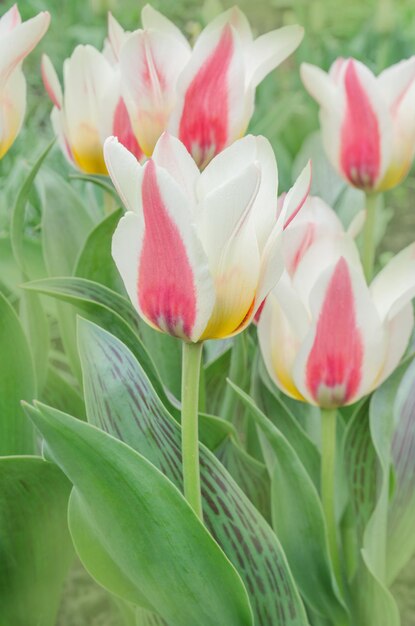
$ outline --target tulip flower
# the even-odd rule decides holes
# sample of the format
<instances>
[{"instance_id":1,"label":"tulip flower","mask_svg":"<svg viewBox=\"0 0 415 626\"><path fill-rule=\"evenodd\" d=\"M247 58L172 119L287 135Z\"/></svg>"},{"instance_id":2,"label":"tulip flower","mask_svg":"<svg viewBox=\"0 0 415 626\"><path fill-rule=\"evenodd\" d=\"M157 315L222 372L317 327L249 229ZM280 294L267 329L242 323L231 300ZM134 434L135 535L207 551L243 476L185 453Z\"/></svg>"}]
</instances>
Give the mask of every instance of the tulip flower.
<instances>
[{"instance_id":1,"label":"tulip flower","mask_svg":"<svg viewBox=\"0 0 415 626\"><path fill-rule=\"evenodd\" d=\"M141 317L153 328L183 339L182 401L182 445L184 493L195 514L202 518L198 453L198 388L203 340L228 337L242 331L250 322L270 290L277 282L283 269L282 242L284 228L290 223L306 200L310 185L310 167L306 168L288 194L278 219L276 219L277 189L277 167L272 149L266 138L249 136L237 141L214 158L202 173L181 141L166 132L157 141L152 158L142 166L133 155L113 137L105 141L104 152L109 174L127 210L126 215L120 220L113 237L112 254L131 301Z\"/></svg>"},{"instance_id":2,"label":"tulip flower","mask_svg":"<svg viewBox=\"0 0 415 626\"><path fill-rule=\"evenodd\" d=\"M267 299L258 327L261 351L270 376L276 385L289 396L328 409L350 404L370 393L388 377L397 366L408 344L414 324L411 300L415 294L415 244L410 245L389 262L368 287L365 280L356 247L349 235L333 234L319 239L309 247L292 273L286 272Z\"/></svg>"},{"instance_id":3,"label":"tulip flower","mask_svg":"<svg viewBox=\"0 0 415 626\"><path fill-rule=\"evenodd\" d=\"M129 33L125 32L110 13L108 23L108 34L103 54L92 46L77 45L72 55L64 64L64 89L63 92L57 74L49 57L42 55L42 75L45 88L54 106L51 116L52 124L64 154L71 163L83 172L89 174L107 174L103 153L103 143L108 136L115 135L138 159L143 159L143 152L133 131L131 120L121 89L121 77L119 65L119 53L124 42L128 39Z\"/></svg>"},{"instance_id":4,"label":"tulip flower","mask_svg":"<svg viewBox=\"0 0 415 626\"><path fill-rule=\"evenodd\" d=\"M18 9L15 5L0 18L0 159L4 156L15 140L22 126L26 105L26 82L21 68L23 60L34 48L46 32L50 21L50 13L42 12L35 17L22 23Z\"/></svg>"},{"instance_id":5,"label":"tulip flower","mask_svg":"<svg viewBox=\"0 0 415 626\"><path fill-rule=\"evenodd\" d=\"M324 145L328 156L335 169L353 186L370 192L388 190L400 183L408 173L414 156L415 146L415 55L383 71L377 77L362 63L354 59L337 59L327 74L317 67L307 64L301 65L301 75L305 87L320 106L320 120Z\"/></svg>"},{"instance_id":6,"label":"tulip flower","mask_svg":"<svg viewBox=\"0 0 415 626\"><path fill-rule=\"evenodd\" d=\"M71 57L64 62L64 90L63 94L57 75L49 58L45 55L42 60L42 73L45 87L54 105L51 116L53 126L65 156L75 167L88 174L107 174L103 153L103 143L109 135L117 135L120 141L139 158L143 158L143 153L134 134L125 102L121 94L120 76L118 68L113 66L105 56L93 47L80 45L76 47Z\"/></svg>"},{"instance_id":7,"label":"tulip flower","mask_svg":"<svg viewBox=\"0 0 415 626\"><path fill-rule=\"evenodd\" d=\"M132 92L132 102L142 102L143 120L137 122L146 136L141 139L146 151L150 155L154 145L163 128L167 128L182 141L200 168L205 167L214 156L245 133L254 109L255 89L265 76L289 56L299 45L303 36L303 29L298 26L289 26L267 33L254 40L250 26L244 14L236 7L224 12L209 24L199 36L192 51L178 29L165 18L147 6L142 13L142 20L145 30L136 32L129 40L121 53L121 64L125 84ZM136 61L139 57L142 69L141 73L136 72ZM148 67L148 57L153 60L153 69ZM146 122L151 118L152 136Z\"/></svg>"},{"instance_id":8,"label":"tulip flower","mask_svg":"<svg viewBox=\"0 0 415 626\"><path fill-rule=\"evenodd\" d=\"M276 221L277 168L272 150L266 138L249 136L238 141L215 158L201 174L183 144L166 132L158 141L152 158L143 166L113 137L105 142L105 158L109 173L128 211L114 233L112 253L133 305L146 322L155 328L191 342L227 337L243 331L282 272L282 232L291 215L295 214L308 192L310 175L307 167L287 197L280 218Z\"/></svg>"}]
</instances>

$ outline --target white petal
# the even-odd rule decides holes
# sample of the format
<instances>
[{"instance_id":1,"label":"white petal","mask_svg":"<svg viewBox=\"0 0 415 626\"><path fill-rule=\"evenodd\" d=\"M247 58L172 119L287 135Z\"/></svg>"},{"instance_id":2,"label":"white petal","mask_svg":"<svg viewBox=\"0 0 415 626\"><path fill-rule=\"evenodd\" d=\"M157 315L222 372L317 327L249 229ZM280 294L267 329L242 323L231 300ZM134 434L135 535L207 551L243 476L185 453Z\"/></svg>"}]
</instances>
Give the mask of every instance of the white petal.
<instances>
[{"instance_id":1,"label":"white petal","mask_svg":"<svg viewBox=\"0 0 415 626\"><path fill-rule=\"evenodd\" d=\"M144 151L147 155L151 155L158 138L166 128L173 107L176 101L176 86L177 80L190 55L189 49L181 41L171 34L150 29L152 30L139 30L133 33L122 47L120 55L120 61L122 80L122 88L138 140Z\"/></svg>"},{"instance_id":2,"label":"white petal","mask_svg":"<svg viewBox=\"0 0 415 626\"><path fill-rule=\"evenodd\" d=\"M379 375L375 382L377 387L395 370L404 354L410 340L414 326L414 315L412 303L408 303L393 316L385 322L384 326L387 340L386 353L386 357Z\"/></svg>"},{"instance_id":3,"label":"white petal","mask_svg":"<svg viewBox=\"0 0 415 626\"><path fill-rule=\"evenodd\" d=\"M141 12L141 18L143 29L153 29L174 37L180 42L180 44L190 50L190 46L185 36L181 32L179 28L171 21L151 6L148 4L144 6Z\"/></svg>"},{"instance_id":4,"label":"white petal","mask_svg":"<svg viewBox=\"0 0 415 626\"><path fill-rule=\"evenodd\" d=\"M278 66L289 56L290 56L299 45L304 35L304 29L296 25L288 26L266 33L255 40L249 51L248 64L247 82L255 87L264 79L267 74Z\"/></svg>"},{"instance_id":5,"label":"white petal","mask_svg":"<svg viewBox=\"0 0 415 626\"><path fill-rule=\"evenodd\" d=\"M58 108L62 108L63 98L62 90L60 82L55 69L49 57L45 54L42 55L41 67L42 79L46 90L53 104Z\"/></svg>"},{"instance_id":6,"label":"white petal","mask_svg":"<svg viewBox=\"0 0 415 626\"><path fill-rule=\"evenodd\" d=\"M20 24L18 24L1 37L0 42L0 84L5 82L10 74L33 49L47 31L50 21L50 14L47 12L41 12L36 16Z\"/></svg>"},{"instance_id":7,"label":"white petal","mask_svg":"<svg viewBox=\"0 0 415 626\"><path fill-rule=\"evenodd\" d=\"M295 297L295 292L292 293L292 298L281 300L272 292L267 299L258 324L258 336L261 353L270 376L275 383L284 393L296 399L303 399L295 385L293 378L293 368L296 356L301 345L303 332L302 327L305 319L306 323L306 313L299 299ZM283 300L289 313L281 307Z\"/></svg>"},{"instance_id":8,"label":"white petal","mask_svg":"<svg viewBox=\"0 0 415 626\"><path fill-rule=\"evenodd\" d=\"M307 199L311 186L311 161L309 161L304 168L293 185L284 198L283 204L280 215L278 217L278 223L279 227L284 229L287 228L301 210Z\"/></svg>"},{"instance_id":9,"label":"white petal","mask_svg":"<svg viewBox=\"0 0 415 626\"><path fill-rule=\"evenodd\" d=\"M373 281L370 287L371 293L381 319L385 320L395 316L415 295L415 242L396 255L379 273Z\"/></svg>"},{"instance_id":10,"label":"white petal","mask_svg":"<svg viewBox=\"0 0 415 626\"><path fill-rule=\"evenodd\" d=\"M16 68L11 74L6 82L3 86L0 98L0 159L5 155L15 140L21 128L23 122L26 106L26 82L23 73L20 68Z\"/></svg>"},{"instance_id":11,"label":"white petal","mask_svg":"<svg viewBox=\"0 0 415 626\"><path fill-rule=\"evenodd\" d=\"M166 169L184 191L185 191L193 206L196 204L196 185L200 175L199 171L194 161L183 144L176 138L166 131L162 134L155 147L152 158L157 165Z\"/></svg>"},{"instance_id":12,"label":"white petal","mask_svg":"<svg viewBox=\"0 0 415 626\"><path fill-rule=\"evenodd\" d=\"M105 141L104 148L104 156L107 168L112 181L124 205L128 211L139 213L142 209L140 192L143 173L143 168L134 156L114 137L110 137Z\"/></svg>"}]
</instances>

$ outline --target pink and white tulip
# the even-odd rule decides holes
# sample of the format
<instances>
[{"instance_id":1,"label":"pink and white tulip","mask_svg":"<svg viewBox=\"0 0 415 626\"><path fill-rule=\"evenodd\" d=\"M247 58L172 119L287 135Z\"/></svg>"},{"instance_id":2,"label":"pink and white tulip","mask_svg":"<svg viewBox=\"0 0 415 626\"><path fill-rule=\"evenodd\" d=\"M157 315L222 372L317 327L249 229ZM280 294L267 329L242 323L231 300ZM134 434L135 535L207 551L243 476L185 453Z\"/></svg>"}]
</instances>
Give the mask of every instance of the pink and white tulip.
<instances>
[{"instance_id":1,"label":"pink and white tulip","mask_svg":"<svg viewBox=\"0 0 415 626\"><path fill-rule=\"evenodd\" d=\"M103 143L108 136L116 135L122 143L140 159L143 159L143 152L134 133L128 111L121 90L121 76L118 61L118 53L123 41L128 37L110 15L109 20L109 36L103 54L91 46L80 45L76 47L71 57L65 61L63 70L64 86L63 92L55 70L49 58L45 54L42 60L42 76L45 87L54 105L51 116L53 126L62 150L69 161L82 172L89 174L107 174L103 153Z\"/></svg>"},{"instance_id":2,"label":"pink and white tulip","mask_svg":"<svg viewBox=\"0 0 415 626\"><path fill-rule=\"evenodd\" d=\"M369 288L365 280L356 246L350 236L339 232L318 238L302 255L299 262L290 272L286 271L267 299L258 326L260 347L269 375L278 387L289 396L325 408L332 408L353 403L371 392L385 380L397 366L407 347L414 325L413 309L411 301L415 294L415 243L403 250L378 274Z\"/></svg>"},{"instance_id":3,"label":"pink and white tulip","mask_svg":"<svg viewBox=\"0 0 415 626\"><path fill-rule=\"evenodd\" d=\"M26 107L26 82L22 70L22 63L25 58L35 47L47 31L51 15L47 12L42 12L33 18L22 23L20 14L16 4L0 18L0 159L4 156L14 142L22 126Z\"/></svg>"},{"instance_id":4,"label":"pink and white tulip","mask_svg":"<svg viewBox=\"0 0 415 626\"><path fill-rule=\"evenodd\" d=\"M236 142L211 161L202 174L182 142L165 132L157 142L152 158L143 165L114 138L106 140L104 151L109 173L127 210L113 236L112 254L133 305L144 320L154 328L191 342L230 336L242 331L250 322L261 304L279 278L283 269L282 250L283 228L301 208L310 185L310 167L305 168L287 199L280 215L276 220L277 172L275 158L269 142L263 137L248 136Z\"/></svg>"},{"instance_id":5,"label":"pink and white tulip","mask_svg":"<svg viewBox=\"0 0 415 626\"><path fill-rule=\"evenodd\" d=\"M329 158L336 169L350 184L366 191L383 191L394 187L404 179L410 169L415 151L415 55L383 71L377 77L362 63L354 59L337 59L327 73L315 66L304 63L301 67L301 75L305 87L320 106L320 120L324 145Z\"/></svg>"},{"instance_id":6,"label":"pink and white tulip","mask_svg":"<svg viewBox=\"0 0 415 626\"><path fill-rule=\"evenodd\" d=\"M287 58L299 45L303 36L303 29L298 26L289 26L273 31L254 39L247 17L235 6L219 16L204 29L197 40L188 63L184 68L178 80L177 89L177 101L171 115L169 130L180 138L200 167L204 167L214 156L245 133L254 110L255 89L265 76Z\"/></svg>"}]
</instances>

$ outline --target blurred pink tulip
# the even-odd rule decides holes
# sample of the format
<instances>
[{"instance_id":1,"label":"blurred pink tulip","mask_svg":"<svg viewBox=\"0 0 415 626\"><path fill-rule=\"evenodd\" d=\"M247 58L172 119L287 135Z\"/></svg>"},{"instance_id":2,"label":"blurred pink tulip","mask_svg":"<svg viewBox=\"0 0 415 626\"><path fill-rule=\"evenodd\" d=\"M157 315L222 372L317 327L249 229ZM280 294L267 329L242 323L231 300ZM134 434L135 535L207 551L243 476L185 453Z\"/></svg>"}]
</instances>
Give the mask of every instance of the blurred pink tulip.
<instances>
[{"instance_id":1,"label":"blurred pink tulip","mask_svg":"<svg viewBox=\"0 0 415 626\"><path fill-rule=\"evenodd\" d=\"M248 136L237 141L212 160L202 173L182 143L167 132L158 140L152 158L143 166L114 137L106 140L104 152L109 173L127 210L113 236L112 254L133 304L145 321L157 329L191 342L231 336L241 331L248 325L266 296L279 279L283 268L282 251L282 235L284 226L299 210L310 186L310 166L301 174L276 221L277 173L275 158L269 142L263 137Z\"/></svg>"},{"instance_id":2,"label":"blurred pink tulip","mask_svg":"<svg viewBox=\"0 0 415 626\"><path fill-rule=\"evenodd\" d=\"M199 167L204 168L213 157L245 133L254 108L255 89L265 76L293 52L303 38L303 29L297 26L288 26L254 39L246 16L236 7L222 14L203 30L192 49L186 38L172 22L147 4L141 12L142 28L128 34L109 14L108 38L102 54L90 46L79 46L64 66L64 97L50 60L45 59L42 68L45 86L55 106L52 117L54 127L66 155L81 170L90 173L106 173L101 146L107 136L114 135L140 160L151 155L161 134L167 129L184 143Z\"/></svg>"},{"instance_id":3,"label":"blurred pink tulip","mask_svg":"<svg viewBox=\"0 0 415 626\"><path fill-rule=\"evenodd\" d=\"M332 408L353 403L375 389L397 366L408 344L414 324L411 300L415 294L415 244L410 245L389 262L368 287L364 277L357 249L351 236L335 230L322 236L309 246L295 267L291 266L267 298L258 326L261 351L271 378L282 391L292 397L325 408Z\"/></svg>"},{"instance_id":4,"label":"blurred pink tulip","mask_svg":"<svg viewBox=\"0 0 415 626\"><path fill-rule=\"evenodd\" d=\"M31 52L47 31L51 15L47 12L41 12L35 17L23 23L16 4L15 5L0 18L0 158L2 158L12 145L20 130L23 122L26 106L26 82L22 70L22 61Z\"/></svg>"},{"instance_id":5,"label":"blurred pink tulip","mask_svg":"<svg viewBox=\"0 0 415 626\"><path fill-rule=\"evenodd\" d=\"M415 56L389 67L377 77L362 63L354 59L337 59L327 74L317 67L307 64L301 65L301 74L304 85L320 106L320 119L324 145L328 156L337 171L352 185L366 191L383 191L394 187L404 179L410 169L415 151Z\"/></svg>"}]
</instances>

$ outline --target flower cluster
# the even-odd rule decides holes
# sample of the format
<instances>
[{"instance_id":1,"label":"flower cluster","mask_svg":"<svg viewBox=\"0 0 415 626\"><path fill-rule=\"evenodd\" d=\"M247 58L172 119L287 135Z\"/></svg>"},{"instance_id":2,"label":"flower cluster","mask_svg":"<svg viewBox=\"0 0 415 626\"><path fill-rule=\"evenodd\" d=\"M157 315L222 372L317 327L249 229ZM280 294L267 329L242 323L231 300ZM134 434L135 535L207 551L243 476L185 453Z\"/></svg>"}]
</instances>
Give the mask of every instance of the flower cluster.
<instances>
[{"instance_id":1,"label":"flower cluster","mask_svg":"<svg viewBox=\"0 0 415 626\"><path fill-rule=\"evenodd\" d=\"M64 153L75 166L86 173L106 174L102 150L104 140L112 134L141 161L152 154L158 139L166 129L182 141L200 168L206 166L213 157L245 133L254 109L255 89L265 76L295 50L303 37L303 29L297 26L289 26L268 33L254 40L250 26L244 14L236 7L220 15L201 32L193 48L177 27L149 5L142 8L142 29L126 33L110 13L108 25L108 38L101 53L92 46L77 46L72 55L63 65L64 93L49 57L44 57L42 67L44 83L53 103L52 122Z\"/></svg>"}]
</instances>

